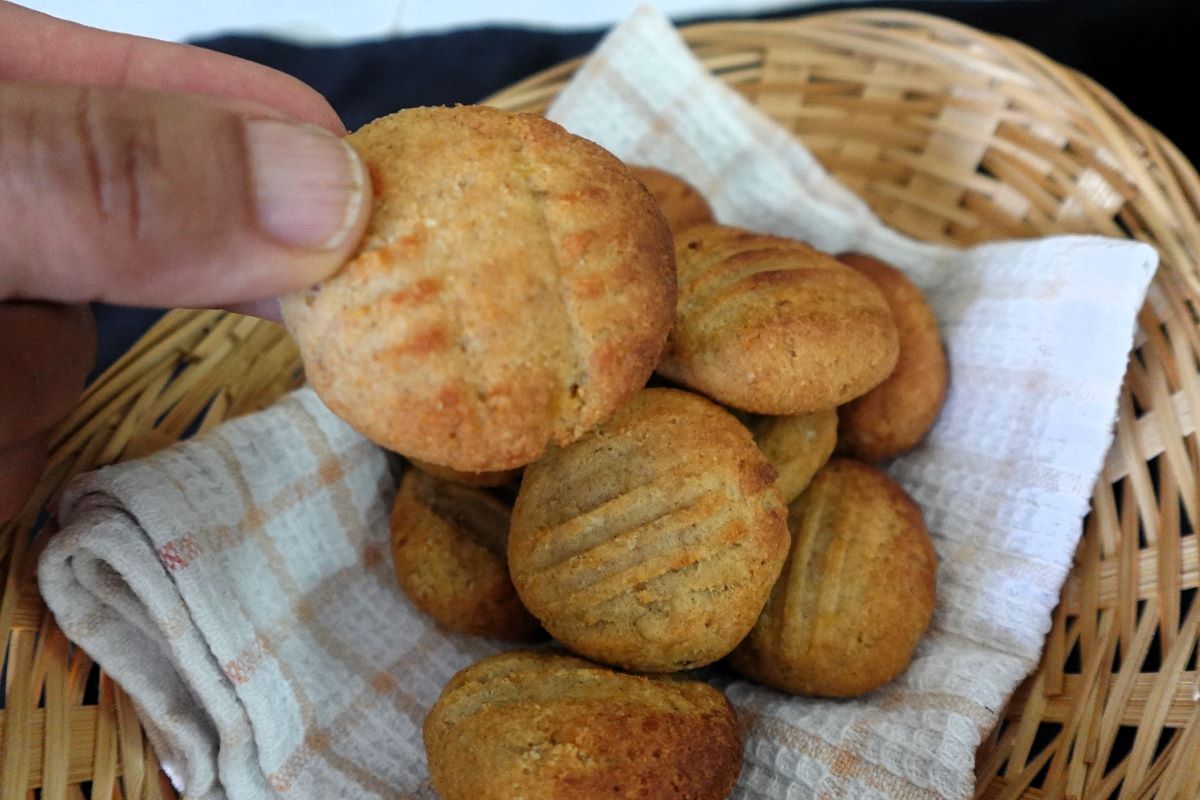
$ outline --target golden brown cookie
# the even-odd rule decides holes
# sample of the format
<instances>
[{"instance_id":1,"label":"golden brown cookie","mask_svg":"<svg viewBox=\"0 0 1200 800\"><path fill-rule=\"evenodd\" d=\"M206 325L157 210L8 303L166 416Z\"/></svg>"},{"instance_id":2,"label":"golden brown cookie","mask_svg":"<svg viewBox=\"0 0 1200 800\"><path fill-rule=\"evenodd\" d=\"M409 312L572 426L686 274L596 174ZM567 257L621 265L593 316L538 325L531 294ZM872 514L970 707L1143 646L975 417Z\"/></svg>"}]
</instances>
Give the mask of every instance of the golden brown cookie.
<instances>
[{"instance_id":1,"label":"golden brown cookie","mask_svg":"<svg viewBox=\"0 0 1200 800\"><path fill-rule=\"evenodd\" d=\"M640 180L658 204L673 233L677 234L684 230L697 224L714 222L715 218L710 207L705 199L693 186L677 176L665 171L650 167L630 166L634 176Z\"/></svg>"},{"instance_id":2,"label":"golden brown cookie","mask_svg":"<svg viewBox=\"0 0 1200 800\"><path fill-rule=\"evenodd\" d=\"M675 239L679 287L676 320L658 370L667 377L731 406L760 414L795 415L832 408L868 391L893 371L898 351L897 332L887 305L871 281L832 258L800 242L719 225L695 226Z\"/></svg>"},{"instance_id":3,"label":"golden brown cookie","mask_svg":"<svg viewBox=\"0 0 1200 800\"><path fill-rule=\"evenodd\" d=\"M337 274L319 286L283 298L283 316L299 346L310 384L333 411L373 441L400 453L467 472L504 470L532 462L551 444L568 444L611 414L645 383L656 362L673 319L675 280L670 232L654 201L624 165L605 150L536 115L470 106L409 109L377 120L347 137L368 166L376 199L361 248Z\"/></svg>"},{"instance_id":4,"label":"golden brown cookie","mask_svg":"<svg viewBox=\"0 0 1200 800\"><path fill-rule=\"evenodd\" d=\"M816 475L806 491L790 507L789 524L794 539L788 561L756 626L730 657L730 663L746 677L791 693L837 697L855 696L874 690L903 672L931 619L935 601L935 555L918 505L896 484L876 468L848 459L834 459Z\"/></svg>"},{"instance_id":5,"label":"golden brown cookie","mask_svg":"<svg viewBox=\"0 0 1200 800\"><path fill-rule=\"evenodd\" d=\"M840 408L839 449L861 459L877 462L910 450L924 438L937 418L945 398L948 380L946 359L936 317L922 293L902 272L873 257L857 253L844 253L837 258L871 279L880 289L891 310L899 334L899 356L894 370L889 377L873 389Z\"/></svg>"},{"instance_id":6,"label":"golden brown cookie","mask_svg":"<svg viewBox=\"0 0 1200 800\"><path fill-rule=\"evenodd\" d=\"M508 552L513 581L527 607L556 639L576 652L599 661L648 672L672 671L705 665L727 654L754 624L787 553L786 511L771 467L743 425L720 407L696 395L672 389L644 390L599 428L569 447L555 450L526 470L514 509Z\"/></svg>"},{"instance_id":7,"label":"golden brown cookie","mask_svg":"<svg viewBox=\"0 0 1200 800\"><path fill-rule=\"evenodd\" d=\"M501 486L517 479L520 475L521 469L481 472L464 472L410 457L411 463L420 470L431 476L465 486L477 488L492 488Z\"/></svg>"},{"instance_id":8,"label":"golden brown cookie","mask_svg":"<svg viewBox=\"0 0 1200 800\"><path fill-rule=\"evenodd\" d=\"M835 408L803 415L779 416L766 416L752 415L746 423L761 450L779 473L778 481L785 503L789 503L801 494L817 471L827 462L837 442L838 416Z\"/></svg>"},{"instance_id":9,"label":"golden brown cookie","mask_svg":"<svg viewBox=\"0 0 1200 800\"><path fill-rule=\"evenodd\" d=\"M415 605L445 627L458 632L516 641L531 641L539 637L541 627L520 602L509 576L505 559L510 509L488 493L440 480L414 469L406 472L391 515L392 552L396 574L402 588Z\"/></svg>"},{"instance_id":10,"label":"golden brown cookie","mask_svg":"<svg viewBox=\"0 0 1200 800\"><path fill-rule=\"evenodd\" d=\"M426 717L423 732L432 784L443 800L642 800L721 800L731 793L741 768L742 748L736 714L724 695L706 684L681 678L636 676L617 672L579 659L552 653L512 652L490 657L454 675Z\"/></svg>"}]
</instances>

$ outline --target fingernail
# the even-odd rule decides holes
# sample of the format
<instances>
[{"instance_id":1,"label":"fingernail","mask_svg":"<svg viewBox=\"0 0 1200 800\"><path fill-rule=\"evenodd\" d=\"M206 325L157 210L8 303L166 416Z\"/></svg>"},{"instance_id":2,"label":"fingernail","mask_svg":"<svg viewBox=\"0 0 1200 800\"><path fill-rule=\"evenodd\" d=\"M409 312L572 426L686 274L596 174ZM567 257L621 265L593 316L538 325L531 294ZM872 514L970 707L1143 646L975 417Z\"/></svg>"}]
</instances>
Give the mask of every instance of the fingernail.
<instances>
[{"instance_id":1,"label":"fingernail","mask_svg":"<svg viewBox=\"0 0 1200 800\"><path fill-rule=\"evenodd\" d=\"M316 126L271 120L251 120L246 123L246 137L251 166L258 222L266 233L286 244L299 247L333 250L343 246L356 226L363 209L365 170L357 153L343 140Z\"/></svg>"}]
</instances>

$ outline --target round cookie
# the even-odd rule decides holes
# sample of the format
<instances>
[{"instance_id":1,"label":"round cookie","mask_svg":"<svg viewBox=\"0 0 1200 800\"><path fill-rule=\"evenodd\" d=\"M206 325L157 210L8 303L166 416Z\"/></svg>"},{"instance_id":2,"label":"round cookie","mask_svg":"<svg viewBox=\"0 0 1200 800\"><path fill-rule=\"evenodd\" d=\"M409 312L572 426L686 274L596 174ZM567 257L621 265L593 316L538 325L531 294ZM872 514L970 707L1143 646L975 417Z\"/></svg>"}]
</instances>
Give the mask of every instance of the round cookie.
<instances>
[{"instance_id":1,"label":"round cookie","mask_svg":"<svg viewBox=\"0 0 1200 800\"><path fill-rule=\"evenodd\" d=\"M481 472L465 472L413 458L408 459L417 468L423 472L439 479L474 488L492 488L501 486L517 479L520 475L521 469Z\"/></svg>"},{"instance_id":2,"label":"round cookie","mask_svg":"<svg viewBox=\"0 0 1200 800\"><path fill-rule=\"evenodd\" d=\"M395 501L391 517L392 554L398 582L412 602L444 627L462 633L524 642L540 638L540 626L521 603L512 584L505 561L505 553L510 509L487 493L439 480L417 470L407 471Z\"/></svg>"},{"instance_id":3,"label":"round cookie","mask_svg":"<svg viewBox=\"0 0 1200 800\"><path fill-rule=\"evenodd\" d=\"M748 678L791 693L845 698L870 692L902 673L930 622L934 608L936 560L920 509L905 492L878 469L849 459L834 459L816 475L806 491L791 505L789 519L793 540L789 559L756 626L729 658L731 665Z\"/></svg>"},{"instance_id":4,"label":"round cookie","mask_svg":"<svg viewBox=\"0 0 1200 800\"><path fill-rule=\"evenodd\" d=\"M658 204L672 232L676 234L694 225L714 222L715 218L709 205L705 199L693 186L677 176L668 172L650 167L630 166L632 173L646 188Z\"/></svg>"},{"instance_id":5,"label":"round cookie","mask_svg":"<svg viewBox=\"0 0 1200 800\"><path fill-rule=\"evenodd\" d=\"M701 397L673 389L646 389L595 431L527 468L514 509L508 551L513 582L527 607L556 639L574 651L598 661L647 672L665 672L701 666L725 656L754 625L787 554L786 509L776 483L776 474L743 426L726 411Z\"/></svg>"},{"instance_id":6,"label":"round cookie","mask_svg":"<svg viewBox=\"0 0 1200 800\"><path fill-rule=\"evenodd\" d=\"M506 470L537 460L550 444L568 444L607 417L644 384L658 358L674 314L675 280L670 232L652 198L622 163L605 150L538 116L479 106L409 109L374 121L346 138L366 162L376 200L360 249L338 273L320 285L282 298L283 316L300 349L309 382L333 412L370 439L397 452L466 472Z\"/></svg>"},{"instance_id":7,"label":"round cookie","mask_svg":"<svg viewBox=\"0 0 1200 800\"><path fill-rule=\"evenodd\" d=\"M828 461L837 442L838 414L834 408L808 414L785 416L753 416L746 422L756 442L778 473L778 483L785 502L790 503L802 493L818 470Z\"/></svg>"},{"instance_id":8,"label":"round cookie","mask_svg":"<svg viewBox=\"0 0 1200 800\"><path fill-rule=\"evenodd\" d=\"M948 382L946 357L936 317L922 293L902 272L873 257L857 253L844 253L838 259L871 279L881 291L891 310L899 334L899 356L894 370L889 377L873 389L839 409L839 449L861 459L877 462L910 450L924 438L937 418L945 398Z\"/></svg>"},{"instance_id":9,"label":"round cookie","mask_svg":"<svg viewBox=\"0 0 1200 800\"><path fill-rule=\"evenodd\" d=\"M723 800L731 793L741 768L742 748L736 714L725 696L707 684L678 678L638 676L621 673L579 659L552 653L513 652L490 657L456 674L427 714L423 732L432 785L444 800L602 800L653 798L657 800Z\"/></svg>"},{"instance_id":10,"label":"round cookie","mask_svg":"<svg viewBox=\"0 0 1200 800\"><path fill-rule=\"evenodd\" d=\"M898 352L897 332L887 305L872 282L835 259L797 241L718 225L700 225L675 238L679 289L676 320L658 369L664 376L728 405L760 414L788 415L809 413L838 406L874 387L892 372Z\"/></svg>"}]
</instances>

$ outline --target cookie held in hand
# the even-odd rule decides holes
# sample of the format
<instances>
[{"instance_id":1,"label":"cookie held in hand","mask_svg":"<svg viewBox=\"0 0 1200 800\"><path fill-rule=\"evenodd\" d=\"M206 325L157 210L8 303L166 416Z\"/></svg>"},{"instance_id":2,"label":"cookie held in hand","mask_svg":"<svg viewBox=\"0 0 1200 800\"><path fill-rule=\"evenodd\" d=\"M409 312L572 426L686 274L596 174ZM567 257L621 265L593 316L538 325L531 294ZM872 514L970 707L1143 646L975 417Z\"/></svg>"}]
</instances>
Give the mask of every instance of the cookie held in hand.
<instances>
[{"instance_id":1,"label":"cookie held in hand","mask_svg":"<svg viewBox=\"0 0 1200 800\"><path fill-rule=\"evenodd\" d=\"M900 271L878 259L859 253L839 254L838 259L871 279L879 288L891 310L899 335L899 354L895 369L882 383L839 409L839 450L867 461L878 462L910 450L922 440L933 425L945 399L948 381L946 357L935 314L919 289Z\"/></svg>"},{"instance_id":2,"label":"cookie held in hand","mask_svg":"<svg viewBox=\"0 0 1200 800\"><path fill-rule=\"evenodd\" d=\"M537 460L550 444L566 445L609 416L644 384L658 359L674 315L675 275L670 233L653 199L620 161L606 151L539 116L479 106L410 109L376 120L346 138L367 164L375 196L370 222L359 250L339 272L319 286L282 298L283 316L300 349L309 382L330 409L371 440L399 453L466 472L506 470Z\"/></svg>"},{"instance_id":3,"label":"cookie held in hand","mask_svg":"<svg viewBox=\"0 0 1200 800\"><path fill-rule=\"evenodd\" d=\"M895 366L898 349L897 331L889 308L875 285L861 274L801 242L720 225L700 225L675 238L678 285L676 319L658 369L662 375L726 405L756 413L774 415L804 414L835 407L864 393L885 379Z\"/></svg>"},{"instance_id":4,"label":"cookie held in hand","mask_svg":"<svg viewBox=\"0 0 1200 800\"><path fill-rule=\"evenodd\" d=\"M529 642L542 636L539 624L521 603L512 584L505 561L510 509L497 499L484 492L443 481L414 469L406 472L391 513L392 558L399 583L412 602L448 630L521 642Z\"/></svg>"},{"instance_id":5,"label":"cookie held in hand","mask_svg":"<svg viewBox=\"0 0 1200 800\"><path fill-rule=\"evenodd\" d=\"M872 691L902 673L930 622L934 608L936 560L920 509L899 486L875 467L848 459L834 459L818 472L805 492L791 505L789 519L793 540L787 563L756 626L729 658L731 665L748 678L791 693L835 697L857 696Z\"/></svg>"},{"instance_id":6,"label":"cookie held in hand","mask_svg":"<svg viewBox=\"0 0 1200 800\"><path fill-rule=\"evenodd\" d=\"M677 234L697 224L715 222L713 213L705 198L690 184L673 174L652 167L631 166L631 170L636 178L643 184L658 204L672 232Z\"/></svg>"},{"instance_id":7,"label":"cookie held in hand","mask_svg":"<svg viewBox=\"0 0 1200 800\"><path fill-rule=\"evenodd\" d=\"M787 553L786 509L776 483L776 474L747 431L732 415L705 399L676 389L644 390L600 427L569 447L555 450L526 470L513 513L508 552L513 581L524 603L553 636L573 651L598 661L640 671L665 672L701 666L725 656L754 625Z\"/></svg>"},{"instance_id":8,"label":"cookie held in hand","mask_svg":"<svg viewBox=\"0 0 1200 800\"><path fill-rule=\"evenodd\" d=\"M706 684L679 678L638 676L621 673L579 659L557 654L512 652L491 657L455 674L431 709L424 722L424 741L433 786L444 800L611 800L650 798L657 800L722 800L731 793L741 768L742 748L736 716L726 697Z\"/></svg>"}]
</instances>

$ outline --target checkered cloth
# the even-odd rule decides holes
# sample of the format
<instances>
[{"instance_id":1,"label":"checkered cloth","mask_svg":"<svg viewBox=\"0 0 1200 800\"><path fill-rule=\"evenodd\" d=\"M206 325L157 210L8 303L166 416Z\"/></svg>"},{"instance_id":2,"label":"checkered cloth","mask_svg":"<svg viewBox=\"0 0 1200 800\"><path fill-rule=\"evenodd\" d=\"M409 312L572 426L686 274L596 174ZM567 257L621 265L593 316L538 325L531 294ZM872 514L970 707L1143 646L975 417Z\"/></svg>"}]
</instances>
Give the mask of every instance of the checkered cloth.
<instances>
[{"instance_id":1,"label":"checkered cloth","mask_svg":"<svg viewBox=\"0 0 1200 800\"><path fill-rule=\"evenodd\" d=\"M974 752L1018 682L1035 667L1108 444L1136 316L1157 260L1146 245L1088 237L1068 237L955 250L916 243L886 229L856 197L832 180L794 139L704 72L661 15L644 9L609 36L554 105L553 117L629 160L677 171L706 193L722 221L809 240L822 249L868 251L905 268L927 293L940 319L950 355L951 387L943 413L925 444L889 468L923 507L940 560L937 613L907 673L886 687L858 700L830 701L787 697L715 670L706 673L736 704L746 732L745 764L736 798L964 798L972 795ZM422 716L453 672L499 649L495 642L440 633L399 594L389 571L387 519L394 483L386 457L330 414L309 391L301 391L263 412L146 459L84 476L71 486L60 507L64 531L47 546L40 568L41 589L64 631L97 659L134 699L163 764L190 796L204 798L430 798L420 738Z\"/></svg>"}]
</instances>

